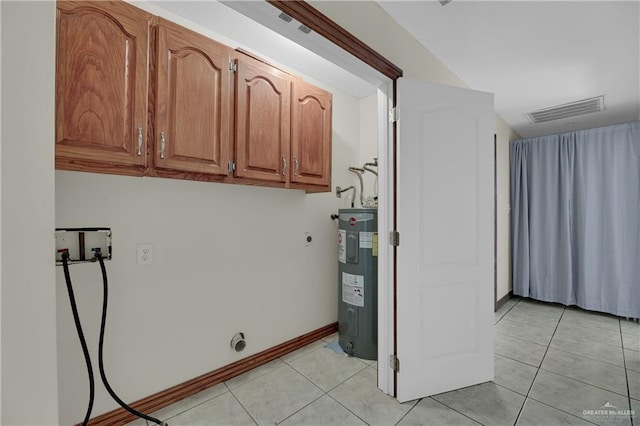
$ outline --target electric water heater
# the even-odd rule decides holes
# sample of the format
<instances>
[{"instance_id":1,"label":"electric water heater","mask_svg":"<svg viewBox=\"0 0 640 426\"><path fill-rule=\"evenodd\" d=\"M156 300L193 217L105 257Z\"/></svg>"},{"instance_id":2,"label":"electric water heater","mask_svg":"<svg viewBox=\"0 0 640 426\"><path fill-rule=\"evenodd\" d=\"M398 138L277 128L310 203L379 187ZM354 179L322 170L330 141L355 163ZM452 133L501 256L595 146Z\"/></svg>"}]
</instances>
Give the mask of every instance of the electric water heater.
<instances>
[{"instance_id":1,"label":"electric water heater","mask_svg":"<svg viewBox=\"0 0 640 426\"><path fill-rule=\"evenodd\" d=\"M362 208L358 209L339 209L338 245L339 323L339 344L346 353L360 358L372 360L377 358L377 261L378 257L377 210L373 208Z\"/></svg>"}]
</instances>

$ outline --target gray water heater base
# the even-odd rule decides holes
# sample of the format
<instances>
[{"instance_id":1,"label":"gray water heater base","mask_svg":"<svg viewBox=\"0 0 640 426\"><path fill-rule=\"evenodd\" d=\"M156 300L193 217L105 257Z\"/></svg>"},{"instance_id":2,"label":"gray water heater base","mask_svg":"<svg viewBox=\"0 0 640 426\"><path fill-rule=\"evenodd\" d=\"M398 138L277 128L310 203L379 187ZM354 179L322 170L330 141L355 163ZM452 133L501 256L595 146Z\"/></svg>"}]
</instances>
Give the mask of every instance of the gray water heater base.
<instances>
[{"instance_id":1,"label":"gray water heater base","mask_svg":"<svg viewBox=\"0 0 640 426\"><path fill-rule=\"evenodd\" d=\"M377 359L377 228L377 209L340 209L339 214L338 245L338 278L339 310L338 314L339 332L339 344L346 353L363 359L372 360Z\"/></svg>"}]
</instances>

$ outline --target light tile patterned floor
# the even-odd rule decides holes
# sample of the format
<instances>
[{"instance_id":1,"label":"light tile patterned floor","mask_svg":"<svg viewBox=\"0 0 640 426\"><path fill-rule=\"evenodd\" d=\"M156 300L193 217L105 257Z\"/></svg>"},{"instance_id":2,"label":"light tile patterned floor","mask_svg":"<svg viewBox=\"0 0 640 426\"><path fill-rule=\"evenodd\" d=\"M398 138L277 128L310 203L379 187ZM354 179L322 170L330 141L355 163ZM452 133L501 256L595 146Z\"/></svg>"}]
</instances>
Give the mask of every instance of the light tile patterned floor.
<instances>
[{"instance_id":1,"label":"light tile patterned floor","mask_svg":"<svg viewBox=\"0 0 640 426\"><path fill-rule=\"evenodd\" d=\"M640 425L640 325L636 322L596 313L523 299L511 299L496 312L495 381L401 404L376 389L376 363L340 355L325 347L336 335L331 336L152 414L173 426L184 425L378 425L384 426L399 425L487 425L551 426L558 425ZM606 403L620 410L635 410L636 415L595 416L588 411L601 409ZM146 425L142 419L132 425Z\"/></svg>"}]
</instances>

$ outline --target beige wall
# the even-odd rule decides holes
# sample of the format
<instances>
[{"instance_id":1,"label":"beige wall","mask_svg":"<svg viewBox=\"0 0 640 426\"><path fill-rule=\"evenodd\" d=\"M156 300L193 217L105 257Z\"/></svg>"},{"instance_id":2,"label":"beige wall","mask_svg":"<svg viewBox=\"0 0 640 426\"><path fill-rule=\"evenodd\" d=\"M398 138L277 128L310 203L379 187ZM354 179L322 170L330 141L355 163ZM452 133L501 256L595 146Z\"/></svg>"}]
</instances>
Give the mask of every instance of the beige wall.
<instances>
[{"instance_id":1,"label":"beige wall","mask_svg":"<svg viewBox=\"0 0 640 426\"><path fill-rule=\"evenodd\" d=\"M2 149L1 158L2 206L1 311L2 315L1 348L2 415L0 422L5 425L52 425L58 423L58 399L56 357L56 327L53 229L54 225L54 108L55 2L21 2L1 1L2 96Z\"/></svg>"},{"instance_id":2,"label":"beige wall","mask_svg":"<svg viewBox=\"0 0 640 426\"><path fill-rule=\"evenodd\" d=\"M469 87L426 48L421 44L374 2L368 1L309 1L313 6L352 33L402 69L405 77L425 80L447 85ZM496 116L495 132L497 136L498 146L497 164L498 186L498 300L511 290L511 283L509 267L509 167L508 151L509 142L519 137L500 117Z\"/></svg>"}]
</instances>

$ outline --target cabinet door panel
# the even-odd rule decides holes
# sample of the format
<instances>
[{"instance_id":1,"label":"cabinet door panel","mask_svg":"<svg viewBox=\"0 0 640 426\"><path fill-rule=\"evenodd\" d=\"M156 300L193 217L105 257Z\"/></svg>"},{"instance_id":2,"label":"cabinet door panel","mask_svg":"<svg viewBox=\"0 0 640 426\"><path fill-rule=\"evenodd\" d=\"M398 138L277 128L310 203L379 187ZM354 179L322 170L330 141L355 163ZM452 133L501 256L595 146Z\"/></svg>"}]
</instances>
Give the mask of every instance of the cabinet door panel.
<instances>
[{"instance_id":1,"label":"cabinet door panel","mask_svg":"<svg viewBox=\"0 0 640 426\"><path fill-rule=\"evenodd\" d=\"M97 2L58 2L57 18L56 157L123 165L145 165L146 153L145 137L146 131L148 72L148 35L151 16L125 3Z\"/></svg>"},{"instance_id":2,"label":"cabinet door panel","mask_svg":"<svg viewBox=\"0 0 640 426\"><path fill-rule=\"evenodd\" d=\"M330 186L331 162L331 133L332 95L325 91L300 80L295 80L293 89L292 138L291 145L293 166L290 172L291 176L291 182L319 185Z\"/></svg>"},{"instance_id":3,"label":"cabinet door panel","mask_svg":"<svg viewBox=\"0 0 640 426\"><path fill-rule=\"evenodd\" d=\"M220 175L227 175L230 145L231 109L231 101L229 61L229 49L205 37L163 20L158 25L158 50L157 91L154 163L155 167L184 171Z\"/></svg>"},{"instance_id":4,"label":"cabinet door panel","mask_svg":"<svg viewBox=\"0 0 640 426\"><path fill-rule=\"evenodd\" d=\"M236 85L236 176L264 180L286 182L285 172L289 159L290 129L290 89L291 81L289 75L249 57L238 58Z\"/></svg>"}]
</instances>

